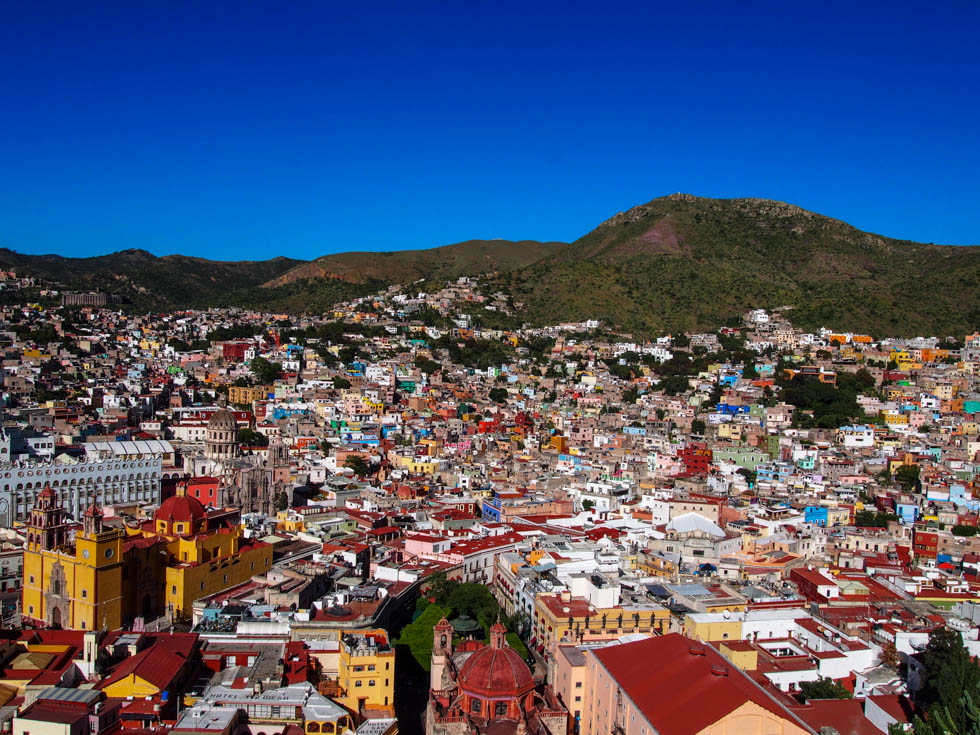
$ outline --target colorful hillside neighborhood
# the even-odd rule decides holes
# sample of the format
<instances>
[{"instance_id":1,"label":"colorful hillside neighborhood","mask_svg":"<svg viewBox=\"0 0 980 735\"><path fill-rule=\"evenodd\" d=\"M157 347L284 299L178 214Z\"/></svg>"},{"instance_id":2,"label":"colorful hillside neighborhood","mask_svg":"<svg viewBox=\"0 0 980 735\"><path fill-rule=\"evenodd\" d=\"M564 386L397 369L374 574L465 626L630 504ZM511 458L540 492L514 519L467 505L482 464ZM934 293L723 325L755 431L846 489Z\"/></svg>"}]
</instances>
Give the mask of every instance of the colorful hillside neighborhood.
<instances>
[{"instance_id":1,"label":"colorful hillside neighborhood","mask_svg":"<svg viewBox=\"0 0 980 735\"><path fill-rule=\"evenodd\" d=\"M976 732L980 688L980 392L980 333L907 338L794 328L792 309L737 313L711 333L625 334L601 320L545 325L523 323L513 298L475 277L389 287L317 315L273 314L239 308L139 314L107 299L4 273L1 281L2 422L0 426L0 729L13 735L415 735L718 735L722 734L921 735Z\"/></svg>"}]
</instances>

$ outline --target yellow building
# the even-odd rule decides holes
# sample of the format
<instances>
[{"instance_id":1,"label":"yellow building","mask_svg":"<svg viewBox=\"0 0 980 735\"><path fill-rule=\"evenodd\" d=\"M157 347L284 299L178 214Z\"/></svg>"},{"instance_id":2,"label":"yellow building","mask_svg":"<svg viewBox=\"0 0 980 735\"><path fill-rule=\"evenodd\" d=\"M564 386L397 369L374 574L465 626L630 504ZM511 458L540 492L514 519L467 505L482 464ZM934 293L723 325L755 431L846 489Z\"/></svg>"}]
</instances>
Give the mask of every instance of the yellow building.
<instances>
[{"instance_id":1,"label":"yellow building","mask_svg":"<svg viewBox=\"0 0 980 735\"><path fill-rule=\"evenodd\" d=\"M550 650L553 645L560 643L611 639L623 634L636 632L654 634L667 632L670 624L670 612L664 607L656 604L598 607L593 606L584 598L553 594L539 594L535 602L532 635L539 650Z\"/></svg>"},{"instance_id":2,"label":"yellow building","mask_svg":"<svg viewBox=\"0 0 980 735\"><path fill-rule=\"evenodd\" d=\"M716 430L718 438L723 439L728 439L732 441L741 441L743 434L743 425L732 422L726 422L718 425Z\"/></svg>"},{"instance_id":3,"label":"yellow building","mask_svg":"<svg viewBox=\"0 0 980 735\"><path fill-rule=\"evenodd\" d=\"M253 575L263 574L272 567L272 547L262 542L245 543L242 526L238 522L237 514L232 514L234 523L226 510L208 512L198 500L180 493L164 501L154 516L155 533L144 532L144 536L156 536L166 552L166 564L162 577L165 581L164 594L165 612L177 620L190 617L194 600L213 594L248 581Z\"/></svg>"},{"instance_id":4,"label":"yellow building","mask_svg":"<svg viewBox=\"0 0 980 735\"><path fill-rule=\"evenodd\" d=\"M427 474L432 475L439 471L440 464L440 460L436 459L424 459L406 455L402 455L397 458L397 464L412 474Z\"/></svg>"},{"instance_id":5,"label":"yellow building","mask_svg":"<svg viewBox=\"0 0 980 735\"><path fill-rule=\"evenodd\" d=\"M637 557L637 569L643 574L647 576L662 578L673 579L679 574L680 568L678 563L666 557L656 555L647 553L646 550L642 550Z\"/></svg>"},{"instance_id":6,"label":"yellow building","mask_svg":"<svg viewBox=\"0 0 980 735\"><path fill-rule=\"evenodd\" d=\"M230 404L249 405L256 401L264 400L269 394L274 392L274 386L260 386L248 387L242 386L228 385L228 400Z\"/></svg>"},{"instance_id":7,"label":"yellow building","mask_svg":"<svg viewBox=\"0 0 980 735\"><path fill-rule=\"evenodd\" d=\"M69 541L69 526L52 490L46 487L39 496L26 529L28 539L24 554L24 585L22 593L22 616L37 626L85 630L118 629L138 616L151 620L168 613L174 620L190 617L193 601L245 582L252 576L265 573L272 565L272 547L260 542L245 543L238 510L206 510L198 500L181 493L163 502L148 528L104 528L102 511L94 504L85 512L82 527L76 532L73 545Z\"/></svg>"},{"instance_id":8,"label":"yellow building","mask_svg":"<svg viewBox=\"0 0 980 735\"><path fill-rule=\"evenodd\" d=\"M340 639L340 651L338 673L339 696L335 699L351 711L362 713L366 710L384 711L389 717L394 715L395 653L389 642L387 632L382 629L344 633Z\"/></svg>"},{"instance_id":9,"label":"yellow building","mask_svg":"<svg viewBox=\"0 0 980 735\"><path fill-rule=\"evenodd\" d=\"M49 486L40 493L28 523L23 566L22 615L32 623L46 627L92 630L103 627L118 629L123 625L123 549L124 531L116 529L103 529L101 511L94 505L85 512L82 530L76 533L74 545L69 544L69 525L53 491Z\"/></svg>"},{"instance_id":10,"label":"yellow building","mask_svg":"<svg viewBox=\"0 0 980 735\"><path fill-rule=\"evenodd\" d=\"M897 411L889 410L881 412L886 425L890 427L899 426L906 426L908 423L908 416Z\"/></svg>"},{"instance_id":11,"label":"yellow building","mask_svg":"<svg viewBox=\"0 0 980 735\"><path fill-rule=\"evenodd\" d=\"M743 671L751 671L758 668L758 651L752 644L746 641L741 641L729 640L719 645L719 651L738 668Z\"/></svg>"},{"instance_id":12,"label":"yellow building","mask_svg":"<svg viewBox=\"0 0 980 735\"><path fill-rule=\"evenodd\" d=\"M733 641L742 640L742 621L741 616L735 615L726 618L724 614L709 613L707 614L690 614L685 617L684 626L684 635L694 640L710 642Z\"/></svg>"}]
</instances>

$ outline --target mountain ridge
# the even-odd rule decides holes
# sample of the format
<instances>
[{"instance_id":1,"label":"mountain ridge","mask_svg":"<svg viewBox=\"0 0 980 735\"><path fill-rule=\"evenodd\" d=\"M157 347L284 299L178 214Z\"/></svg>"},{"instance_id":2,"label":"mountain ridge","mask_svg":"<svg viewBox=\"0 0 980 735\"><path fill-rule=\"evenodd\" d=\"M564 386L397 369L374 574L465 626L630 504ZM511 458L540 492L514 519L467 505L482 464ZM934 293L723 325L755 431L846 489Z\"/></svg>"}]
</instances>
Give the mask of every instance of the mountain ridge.
<instances>
[{"instance_id":1,"label":"mountain ridge","mask_svg":"<svg viewBox=\"0 0 980 735\"><path fill-rule=\"evenodd\" d=\"M748 308L772 308L786 304L794 307L794 321L805 327L832 325L836 328L903 334L918 330L967 330L980 323L980 301L969 285L980 278L980 246L925 245L864 232L848 224L790 204L759 198L713 199L678 194L662 197L618 213L570 244L569 248L501 281L499 285L527 304L532 321L578 320L590 315L642 333L709 328ZM903 301L902 297L925 290L930 300Z\"/></svg>"},{"instance_id":2,"label":"mountain ridge","mask_svg":"<svg viewBox=\"0 0 980 735\"><path fill-rule=\"evenodd\" d=\"M792 307L793 321L807 329L822 326L892 335L966 333L980 327L980 246L924 244L865 232L845 222L784 202L760 198L712 199L677 192L614 214L571 243L497 240L472 240L428 249L385 252L356 251L326 255L308 262L279 257L265 261L222 262L179 255L158 257L136 248L80 260L55 256L24 256L0 248L0 268L14 261L28 262L36 269L72 276L75 283L142 291L140 304L237 305L306 313L327 310L334 303L368 293L386 285L406 284L422 279L450 280L460 276L481 276L525 305L523 317L535 325L598 318L642 335L667 331L714 328L748 308Z\"/></svg>"},{"instance_id":3,"label":"mountain ridge","mask_svg":"<svg viewBox=\"0 0 980 735\"><path fill-rule=\"evenodd\" d=\"M486 272L519 268L531 264L568 245L560 242L544 242L528 240L516 241L497 239L493 240L469 240L433 248L392 251L348 251L323 256L298 266L264 285L268 287L282 286L297 280L309 278L333 278L355 282L365 282L371 280L390 280L403 283L426 278L451 278L463 275L480 275Z\"/></svg>"}]
</instances>

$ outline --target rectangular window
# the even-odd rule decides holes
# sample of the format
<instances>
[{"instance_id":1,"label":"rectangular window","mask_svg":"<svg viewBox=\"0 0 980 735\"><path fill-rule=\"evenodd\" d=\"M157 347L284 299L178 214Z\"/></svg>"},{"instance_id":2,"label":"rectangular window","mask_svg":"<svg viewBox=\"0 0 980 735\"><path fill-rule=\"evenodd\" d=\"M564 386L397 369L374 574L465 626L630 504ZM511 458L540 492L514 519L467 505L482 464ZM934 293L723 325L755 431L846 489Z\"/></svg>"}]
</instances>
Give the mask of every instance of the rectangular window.
<instances>
[{"instance_id":1,"label":"rectangular window","mask_svg":"<svg viewBox=\"0 0 980 735\"><path fill-rule=\"evenodd\" d=\"M177 587L176 585L172 585L171 592L172 595L176 595L177 593Z\"/></svg>"}]
</instances>

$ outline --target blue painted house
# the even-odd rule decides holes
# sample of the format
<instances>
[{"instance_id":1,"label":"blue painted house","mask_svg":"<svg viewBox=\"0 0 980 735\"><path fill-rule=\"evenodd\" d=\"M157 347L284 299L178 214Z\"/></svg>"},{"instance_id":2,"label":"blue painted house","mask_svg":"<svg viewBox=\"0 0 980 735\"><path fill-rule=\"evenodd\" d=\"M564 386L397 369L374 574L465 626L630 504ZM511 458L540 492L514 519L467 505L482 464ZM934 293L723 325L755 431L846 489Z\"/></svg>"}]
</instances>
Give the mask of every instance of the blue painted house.
<instances>
[{"instance_id":1,"label":"blue painted house","mask_svg":"<svg viewBox=\"0 0 980 735\"><path fill-rule=\"evenodd\" d=\"M807 506L804 511L805 521L823 527L827 527L829 520L829 512L827 507L821 506Z\"/></svg>"}]
</instances>

